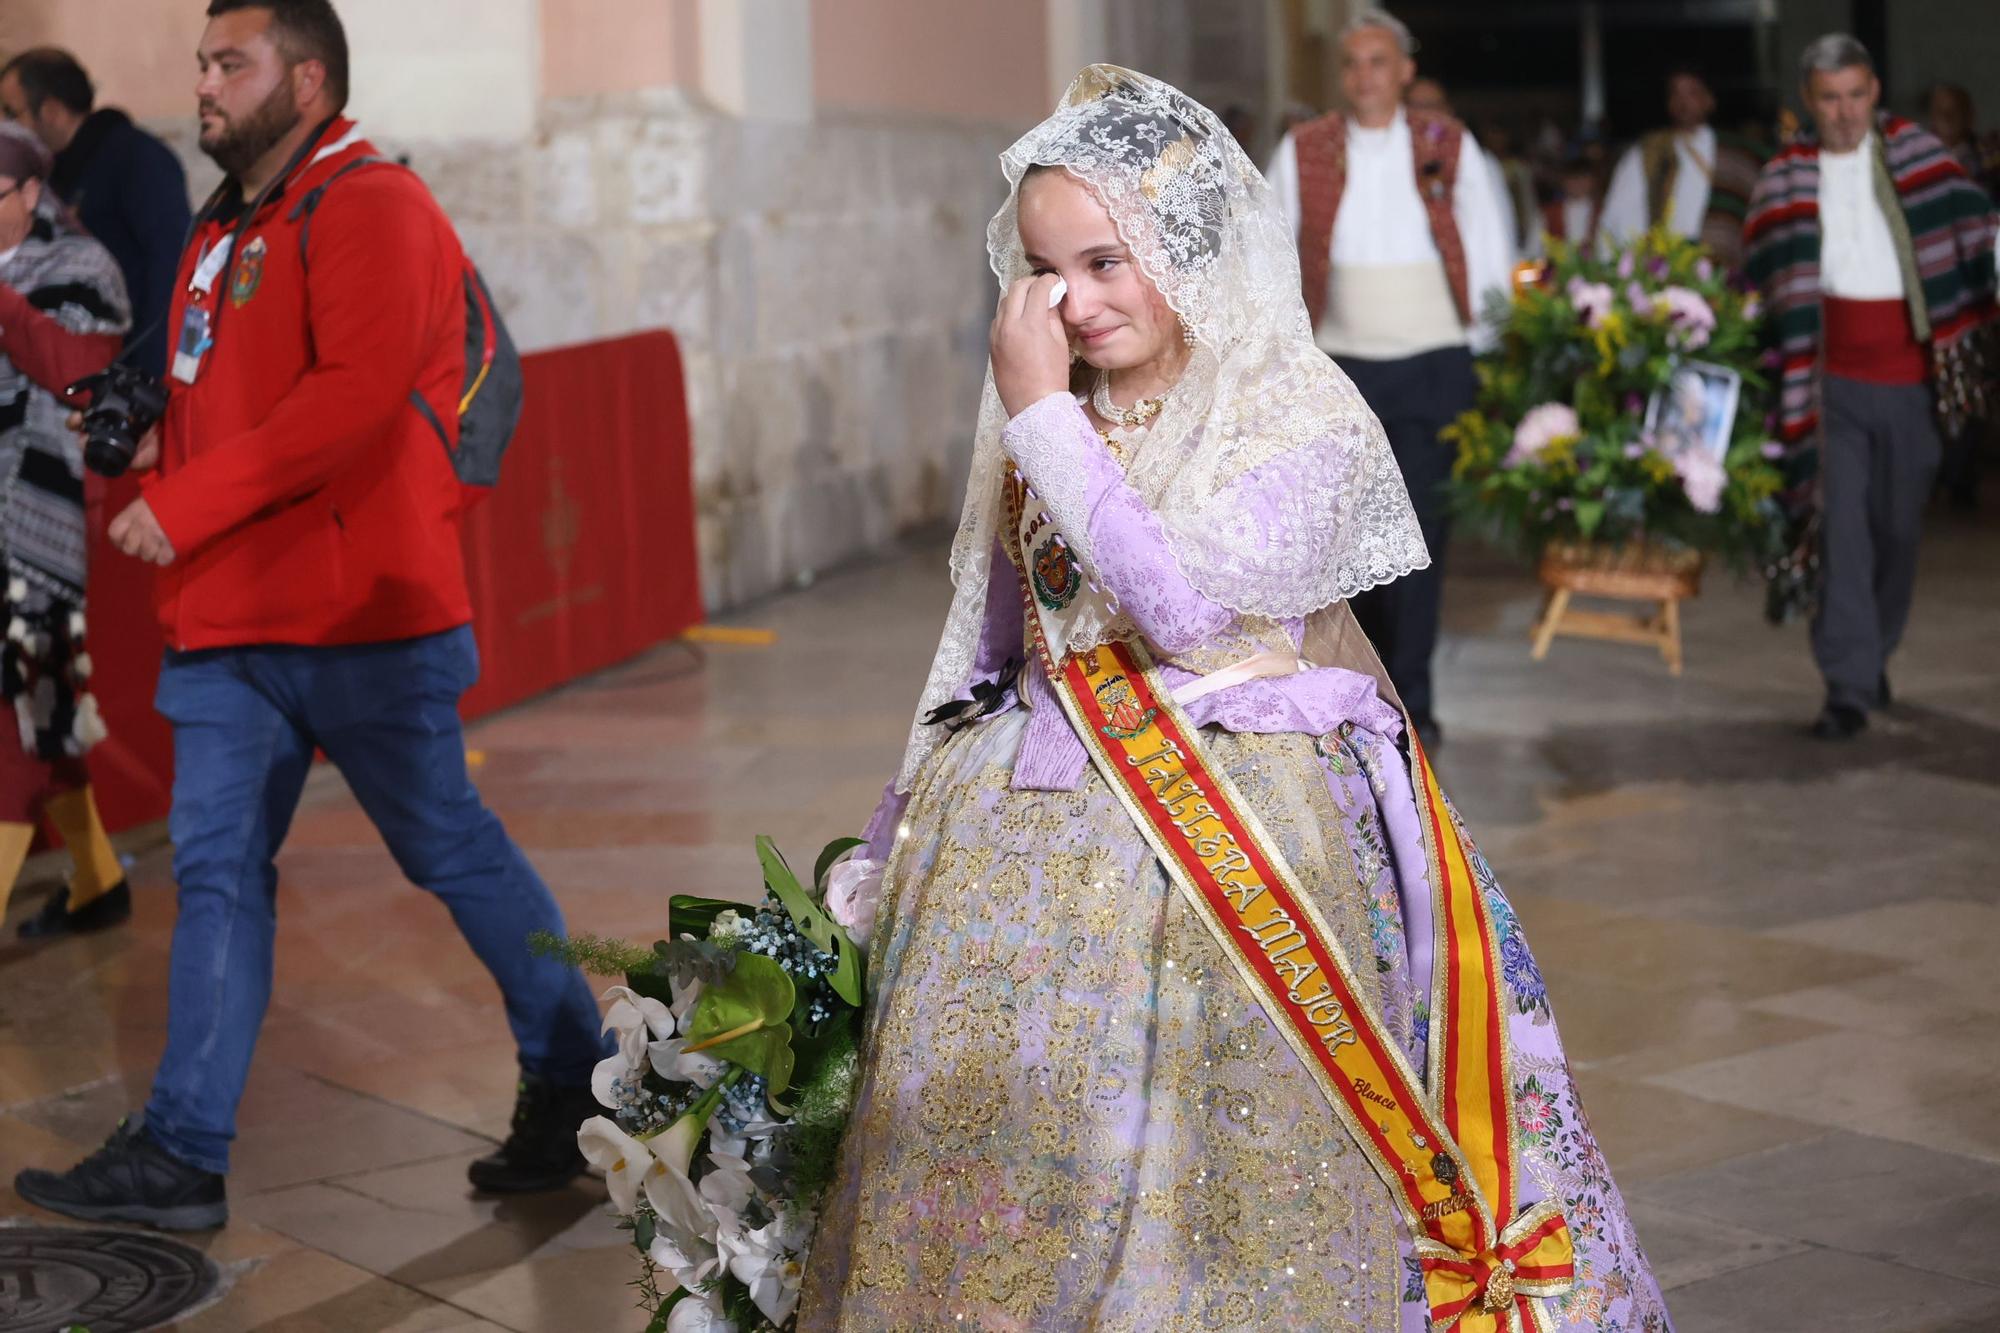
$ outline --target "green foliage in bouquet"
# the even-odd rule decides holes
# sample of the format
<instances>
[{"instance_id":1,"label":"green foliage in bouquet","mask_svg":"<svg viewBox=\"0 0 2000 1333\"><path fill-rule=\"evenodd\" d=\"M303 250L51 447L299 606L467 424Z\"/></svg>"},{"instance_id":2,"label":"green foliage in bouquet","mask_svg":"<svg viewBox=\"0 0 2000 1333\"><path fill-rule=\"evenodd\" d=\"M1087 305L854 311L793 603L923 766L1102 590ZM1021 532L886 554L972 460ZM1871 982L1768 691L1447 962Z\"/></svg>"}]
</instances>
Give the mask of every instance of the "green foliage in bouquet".
<instances>
[{"instance_id":1,"label":"green foliage in bouquet","mask_svg":"<svg viewBox=\"0 0 2000 1333\"><path fill-rule=\"evenodd\" d=\"M874 862L840 863L862 840L839 838L820 853L810 886L801 883L770 839L759 837L756 849L766 892L760 904L674 894L667 905L668 937L647 948L602 938L537 936L533 947L600 974L623 974L626 984L610 992L606 1027L617 1032L619 1052L598 1065L592 1089L608 1113L584 1124L578 1139L585 1156L604 1171L613 1202L644 1261L634 1287L656 1333L684 1301L702 1307L690 1327L731 1327L743 1333L789 1326L820 1196L831 1179L854 1092L865 967L855 930L874 915L849 916L880 881ZM835 876L845 876L843 892L828 896Z\"/></svg>"},{"instance_id":2,"label":"green foliage in bouquet","mask_svg":"<svg viewBox=\"0 0 2000 1333\"><path fill-rule=\"evenodd\" d=\"M1551 542L1651 543L1714 554L1734 565L1757 564L1772 555L1781 533L1779 449L1765 433L1770 386L1760 367L1757 296L1733 286L1726 271L1693 242L1656 229L1607 259L1557 243L1539 281L1522 286L1505 312L1499 347L1479 360L1477 405L1443 433L1457 451L1452 484L1454 508L1488 535L1533 557ZM1741 393L1725 454L1719 459L1699 449L1678 449L1647 432L1647 406L1688 362L1724 367L1741 377Z\"/></svg>"}]
</instances>

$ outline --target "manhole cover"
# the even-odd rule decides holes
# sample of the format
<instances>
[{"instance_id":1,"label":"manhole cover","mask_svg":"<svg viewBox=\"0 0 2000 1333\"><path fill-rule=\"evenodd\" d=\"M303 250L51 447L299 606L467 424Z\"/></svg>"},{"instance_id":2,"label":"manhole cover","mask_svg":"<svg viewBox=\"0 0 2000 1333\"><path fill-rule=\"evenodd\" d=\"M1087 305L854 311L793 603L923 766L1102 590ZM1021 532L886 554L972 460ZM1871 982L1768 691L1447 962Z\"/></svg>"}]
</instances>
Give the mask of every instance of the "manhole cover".
<instances>
[{"instance_id":1,"label":"manhole cover","mask_svg":"<svg viewBox=\"0 0 2000 1333\"><path fill-rule=\"evenodd\" d=\"M138 1232L0 1227L0 1333L48 1333L79 1325L95 1333L135 1333L164 1321L200 1302L212 1292L219 1276L216 1267L202 1252L159 1236Z\"/></svg>"}]
</instances>

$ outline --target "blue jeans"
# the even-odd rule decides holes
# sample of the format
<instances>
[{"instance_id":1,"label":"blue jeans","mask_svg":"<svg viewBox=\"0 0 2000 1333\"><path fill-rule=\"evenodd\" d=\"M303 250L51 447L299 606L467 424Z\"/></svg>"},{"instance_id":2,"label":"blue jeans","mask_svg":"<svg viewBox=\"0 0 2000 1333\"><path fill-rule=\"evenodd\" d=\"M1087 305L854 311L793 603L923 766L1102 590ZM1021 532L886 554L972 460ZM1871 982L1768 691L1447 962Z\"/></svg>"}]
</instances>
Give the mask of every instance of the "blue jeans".
<instances>
[{"instance_id":1,"label":"blue jeans","mask_svg":"<svg viewBox=\"0 0 2000 1333\"><path fill-rule=\"evenodd\" d=\"M147 1131L173 1156L209 1171L226 1172L236 1113L272 987L277 854L293 816L317 746L335 763L410 881L442 898L464 937L499 984L523 1068L560 1084L587 1084L594 1063L607 1053L593 995L579 970L531 953L525 941L537 929L565 934L563 918L551 892L479 797L468 776L457 701L478 676L477 650L469 627L409 640L339 647L266 646L165 654L155 705L174 727L175 777L170 825L180 903L170 963L168 1039L145 1112Z\"/></svg>"}]
</instances>

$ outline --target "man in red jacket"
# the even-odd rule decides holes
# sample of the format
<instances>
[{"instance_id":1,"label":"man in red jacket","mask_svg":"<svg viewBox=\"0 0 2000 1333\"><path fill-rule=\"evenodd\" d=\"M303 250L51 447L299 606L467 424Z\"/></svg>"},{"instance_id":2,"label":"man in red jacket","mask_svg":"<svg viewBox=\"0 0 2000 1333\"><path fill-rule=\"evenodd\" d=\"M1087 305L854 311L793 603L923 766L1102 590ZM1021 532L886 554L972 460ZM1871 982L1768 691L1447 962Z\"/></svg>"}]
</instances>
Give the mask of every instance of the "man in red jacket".
<instances>
[{"instance_id":1,"label":"man in red jacket","mask_svg":"<svg viewBox=\"0 0 2000 1333\"><path fill-rule=\"evenodd\" d=\"M15 1187L29 1201L76 1217L191 1229L222 1224L233 1121L272 984L277 854L317 747L337 765L410 879L439 896L500 987L521 1056L520 1097L507 1143L470 1167L474 1186L502 1192L555 1187L582 1171L574 1131L595 1109L588 1079L604 1051L595 1002L580 972L529 952L531 932L565 930L554 898L470 784L456 704L478 673L459 535L460 488L445 448L410 399L414 390L443 422L454 422L464 363L463 255L451 226L414 174L385 163L347 172L309 215L298 206L345 165L375 153L346 118L347 51L340 23L327 0L213 0L198 54L201 145L229 177L201 215L183 261L174 309L169 413L134 465L152 470L142 496L111 523L118 548L159 566L156 605L169 642L156 704L175 727L176 782L170 823L180 904L171 964L168 1040L143 1117L129 1119L100 1151L67 1172L22 1171Z\"/></svg>"}]
</instances>

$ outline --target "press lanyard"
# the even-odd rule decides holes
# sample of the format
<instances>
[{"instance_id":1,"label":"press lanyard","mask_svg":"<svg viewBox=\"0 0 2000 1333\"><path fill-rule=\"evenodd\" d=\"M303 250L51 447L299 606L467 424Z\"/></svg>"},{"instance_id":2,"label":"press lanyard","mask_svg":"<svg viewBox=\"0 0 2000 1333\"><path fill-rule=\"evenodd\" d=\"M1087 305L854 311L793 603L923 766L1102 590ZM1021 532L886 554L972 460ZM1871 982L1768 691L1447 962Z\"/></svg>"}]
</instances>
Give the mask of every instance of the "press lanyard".
<instances>
[{"instance_id":1,"label":"press lanyard","mask_svg":"<svg viewBox=\"0 0 2000 1333\"><path fill-rule=\"evenodd\" d=\"M308 166L348 147L360 138L359 126L353 126L336 141L314 150L314 146L331 124L331 120L303 143L283 170L244 208L241 218L227 234L201 254L191 278L182 327L170 368L173 378L191 385L197 378L205 355L213 345L223 303L209 299L218 282L231 272L236 243L268 200L304 162Z\"/></svg>"}]
</instances>

